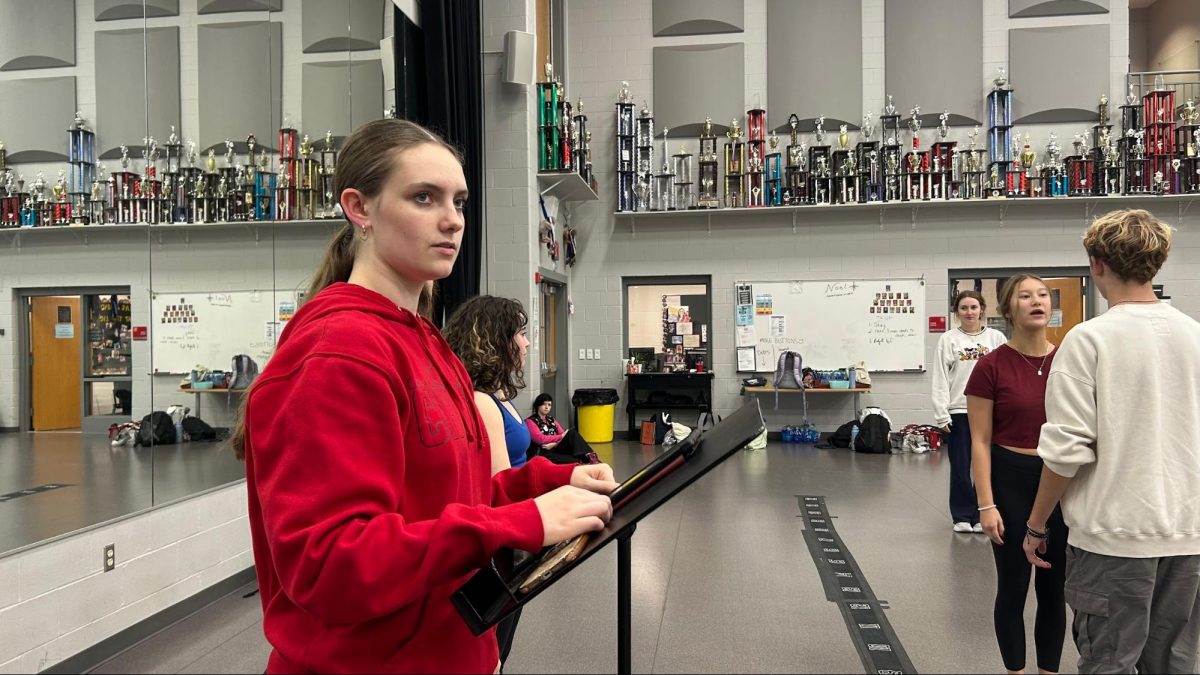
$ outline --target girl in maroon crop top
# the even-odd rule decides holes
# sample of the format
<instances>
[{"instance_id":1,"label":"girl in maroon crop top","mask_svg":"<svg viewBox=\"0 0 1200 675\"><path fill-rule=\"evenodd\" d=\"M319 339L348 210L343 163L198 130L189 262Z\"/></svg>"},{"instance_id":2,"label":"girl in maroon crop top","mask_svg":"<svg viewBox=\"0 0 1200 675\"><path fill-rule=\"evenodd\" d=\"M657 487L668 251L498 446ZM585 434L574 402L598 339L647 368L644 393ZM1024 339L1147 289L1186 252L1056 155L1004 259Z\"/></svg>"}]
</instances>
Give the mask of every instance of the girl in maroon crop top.
<instances>
[{"instance_id":1,"label":"girl in maroon crop top","mask_svg":"<svg viewBox=\"0 0 1200 675\"><path fill-rule=\"evenodd\" d=\"M972 463L981 526L992 541L997 573L997 591L994 610L995 631L1004 664L1009 673L1026 669L1024 610L1032 569L1022 550L1023 535L1037 492L1042 467L1037 452L1040 429L1046 420L1045 401L1046 384L1056 349L1046 338L1046 328L1052 310L1051 293L1041 278L1023 273L1007 280L1000 292L999 306L1011 329L1011 339L979 360L965 388L972 441ZM1065 634L1065 561L1067 533L1057 508L1049 526L1055 530L1047 554L1056 557L1050 569L1037 569L1036 593L1038 605L1034 631L1038 669L1057 673Z\"/></svg>"}]
</instances>

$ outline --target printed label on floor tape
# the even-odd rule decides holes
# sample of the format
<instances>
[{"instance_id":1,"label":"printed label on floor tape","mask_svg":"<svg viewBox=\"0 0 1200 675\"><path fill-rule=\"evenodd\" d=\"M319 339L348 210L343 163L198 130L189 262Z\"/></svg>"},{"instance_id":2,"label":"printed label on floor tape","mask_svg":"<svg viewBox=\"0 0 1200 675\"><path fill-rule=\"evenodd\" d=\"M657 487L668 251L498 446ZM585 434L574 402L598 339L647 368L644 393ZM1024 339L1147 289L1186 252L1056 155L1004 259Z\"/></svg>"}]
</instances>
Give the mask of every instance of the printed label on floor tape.
<instances>
[{"instance_id":1,"label":"printed label on floor tape","mask_svg":"<svg viewBox=\"0 0 1200 675\"><path fill-rule=\"evenodd\" d=\"M884 614L888 604L877 599L863 573L837 532L822 496L799 495L798 499L801 515L804 520L804 538L817 569L828 601L835 603L841 612L851 638L867 672L879 674L908 674L917 672Z\"/></svg>"},{"instance_id":2,"label":"printed label on floor tape","mask_svg":"<svg viewBox=\"0 0 1200 675\"><path fill-rule=\"evenodd\" d=\"M11 500L65 487L69 487L73 484L52 483L5 494L0 495L0 503L6 502Z\"/></svg>"}]
</instances>

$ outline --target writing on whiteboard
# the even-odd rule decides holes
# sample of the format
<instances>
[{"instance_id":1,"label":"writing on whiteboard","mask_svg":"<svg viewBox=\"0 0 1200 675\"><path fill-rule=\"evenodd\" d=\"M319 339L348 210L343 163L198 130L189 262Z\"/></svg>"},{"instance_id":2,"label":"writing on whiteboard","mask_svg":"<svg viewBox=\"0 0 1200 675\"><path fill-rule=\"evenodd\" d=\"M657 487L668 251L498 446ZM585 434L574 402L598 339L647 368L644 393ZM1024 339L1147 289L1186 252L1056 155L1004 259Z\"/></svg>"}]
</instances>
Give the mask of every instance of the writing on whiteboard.
<instances>
[{"instance_id":1,"label":"writing on whiteboard","mask_svg":"<svg viewBox=\"0 0 1200 675\"><path fill-rule=\"evenodd\" d=\"M215 293L208 296L209 303L213 306L218 307L233 307L233 296L228 293Z\"/></svg>"},{"instance_id":2,"label":"writing on whiteboard","mask_svg":"<svg viewBox=\"0 0 1200 675\"><path fill-rule=\"evenodd\" d=\"M806 338L802 337L771 336L759 338L759 343L765 345L775 345L779 346L798 345L803 345L807 342Z\"/></svg>"},{"instance_id":3,"label":"writing on whiteboard","mask_svg":"<svg viewBox=\"0 0 1200 675\"><path fill-rule=\"evenodd\" d=\"M858 284L853 281L845 281L841 282L833 282L827 283L825 290L825 297L836 297L853 295L858 288Z\"/></svg>"},{"instance_id":4,"label":"writing on whiteboard","mask_svg":"<svg viewBox=\"0 0 1200 675\"><path fill-rule=\"evenodd\" d=\"M894 343L898 340L913 338L916 334L915 328L894 325L891 315L871 319L868 325L868 343L877 345Z\"/></svg>"}]
</instances>

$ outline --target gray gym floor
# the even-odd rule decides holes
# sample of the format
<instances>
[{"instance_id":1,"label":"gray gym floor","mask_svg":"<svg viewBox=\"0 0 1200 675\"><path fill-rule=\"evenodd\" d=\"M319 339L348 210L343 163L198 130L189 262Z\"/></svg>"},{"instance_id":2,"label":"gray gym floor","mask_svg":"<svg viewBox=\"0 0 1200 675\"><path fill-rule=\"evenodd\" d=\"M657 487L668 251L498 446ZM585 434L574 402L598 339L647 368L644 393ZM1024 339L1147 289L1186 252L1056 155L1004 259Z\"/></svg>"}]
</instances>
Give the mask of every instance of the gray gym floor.
<instances>
[{"instance_id":1,"label":"gray gym floor","mask_svg":"<svg viewBox=\"0 0 1200 675\"><path fill-rule=\"evenodd\" d=\"M765 451L742 451L638 525L633 544L633 672L865 672L840 611L826 597L804 538L796 495L824 495L837 530L878 598L891 606L885 614L914 667L921 672L1002 672L991 619L995 572L988 544L983 534L953 534L948 513L948 463L943 454L876 456L772 442ZM616 672L616 548L610 545L530 604L522 615L506 673L565 672ZM121 654L92 672L164 672L261 673L270 649L262 635L260 598L243 598L253 584L222 599ZM646 462L655 450L620 440L596 449L621 478ZM1076 653L1068 631L1061 672L1075 672ZM1029 672L1035 672L1031 599L1027 607Z\"/></svg>"},{"instance_id":2,"label":"gray gym floor","mask_svg":"<svg viewBox=\"0 0 1200 675\"><path fill-rule=\"evenodd\" d=\"M0 496L53 484L65 486L0 502L0 552L9 551L189 495L245 477L244 464L236 460L224 443L192 442L153 447L111 446L106 433L41 432L0 434Z\"/></svg>"}]
</instances>

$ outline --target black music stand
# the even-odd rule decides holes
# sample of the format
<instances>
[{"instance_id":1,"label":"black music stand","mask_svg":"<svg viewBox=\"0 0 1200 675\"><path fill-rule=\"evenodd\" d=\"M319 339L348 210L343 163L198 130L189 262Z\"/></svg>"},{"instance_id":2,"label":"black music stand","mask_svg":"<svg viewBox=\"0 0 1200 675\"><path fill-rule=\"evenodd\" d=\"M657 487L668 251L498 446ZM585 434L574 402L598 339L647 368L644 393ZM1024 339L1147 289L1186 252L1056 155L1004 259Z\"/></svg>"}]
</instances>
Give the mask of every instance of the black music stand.
<instances>
[{"instance_id":1,"label":"black music stand","mask_svg":"<svg viewBox=\"0 0 1200 675\"><path fill-rule=\"evenodd\" d=\"M631 539L637 523L758 436L765 428L757 400L753 400L700 436L695 453L674 470L624 502L604 529L593 534L578 558L554 572L552 576L526 594L519 594L512 578L515 574L502 574L493 564L482 568L451 596L451 600L474 634L479 635L534 598L615 539L618 547L617 594L618 620L618 674L631 673Z\"/></svg>"}]
</instances>

